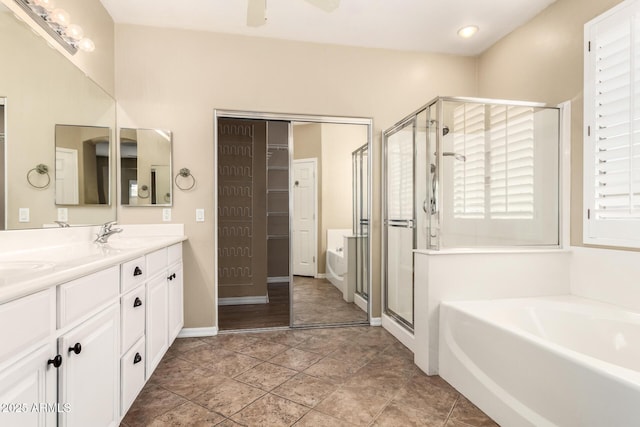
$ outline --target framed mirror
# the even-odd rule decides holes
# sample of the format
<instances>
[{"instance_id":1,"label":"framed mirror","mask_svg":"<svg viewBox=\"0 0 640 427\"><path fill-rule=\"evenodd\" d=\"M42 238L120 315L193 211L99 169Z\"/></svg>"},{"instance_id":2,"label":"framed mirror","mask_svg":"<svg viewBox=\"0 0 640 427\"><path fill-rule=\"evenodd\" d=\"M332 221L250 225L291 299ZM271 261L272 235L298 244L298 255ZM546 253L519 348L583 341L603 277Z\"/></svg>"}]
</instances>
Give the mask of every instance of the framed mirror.
<instances>
[{"instance_id":1,"label":"framed mirror","mask_svg":"<svg viewBox=\"0 0 640 427\"><path fill-rule=\"evenodd\" d=\"M158 129L143 129L121 128L120 133L120 174L121 206L172 206L172 178L171 155L172 135L171 131Z\"/></svg>"},{"instance_id":2,"label":"framed mirror","mask_svg":"<svg viewBox=\"0 0 640 427\"><path fill-rule=\"evenodd\" d=\"M0 209L4 215L0 228L9 230L57 226L53 221L60 220L72 225L93 225L116 220L116 209L112 192L115 188L115 162L109 161L94 173L91 195L84 192L89 186L78 183L78 198L71 203L61 200L56 188L57 147L62 145L57 134L59 124L78 124L83 126L70 126L64 130L95 130L101 133L100 141L111 141L116 124L116 105L114 99L59 52L49 47L44 39L34 33L29 25L16 19L6 6L0 4L0 57L7 59L0 68L0 99L3 99L0 115L4 118L0 132L3 136L5 161L0 163L0 175L4 178L6 191ZM95 140L86 144L95 145L96 153L94 161L99 161L96 157L113 158L116 145ZM80 173L83 160L78 149L78 178L89 179ZM102 179L101 187L102 191L98 191L98 179ZM87 137L83 141L88 141L95 137Z\"/></svg>"},{"instance_id":3,"label":"framed mirror","mask_svg":"<svg viewBox=\"0 0 640 427\"><path fill-rule=\"evenodd\" d=\"M65 125L56 125L55 130L55 205L110 205L110 129L105 127Z\"/></svg>"}]
</instances>

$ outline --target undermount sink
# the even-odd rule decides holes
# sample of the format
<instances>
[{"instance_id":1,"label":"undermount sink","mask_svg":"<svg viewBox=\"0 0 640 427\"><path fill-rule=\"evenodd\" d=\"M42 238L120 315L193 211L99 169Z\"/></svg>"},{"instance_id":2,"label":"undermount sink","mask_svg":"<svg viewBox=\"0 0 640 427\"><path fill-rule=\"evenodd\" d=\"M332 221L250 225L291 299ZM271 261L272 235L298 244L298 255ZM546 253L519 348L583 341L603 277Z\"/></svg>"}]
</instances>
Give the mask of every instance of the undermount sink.
<instances>
[{"instance_id":1,"label":"undermount sink","mask_svg":"<svg viewBox=\"0 0 640 427\"><path fill-rule=\"evenodd\" d=\"M32 272L44 270L51 268L56 265L53 263L38 261L0 261L0 276L10 276L22 274L26 274Z\"/></svg>"},{"instance_id":2,"label":"undermount sink","mask_svg":"<svg viewBox=\"0 0 640 427\"><path fill-rule=\"evenodd\" d=\"M110 248L120 250L132 249L136 249L144 247L154 240L154 237L138 238L140 237L118 237L109 239L107 243L103 246Z\"/></svg>"}]
</instances>

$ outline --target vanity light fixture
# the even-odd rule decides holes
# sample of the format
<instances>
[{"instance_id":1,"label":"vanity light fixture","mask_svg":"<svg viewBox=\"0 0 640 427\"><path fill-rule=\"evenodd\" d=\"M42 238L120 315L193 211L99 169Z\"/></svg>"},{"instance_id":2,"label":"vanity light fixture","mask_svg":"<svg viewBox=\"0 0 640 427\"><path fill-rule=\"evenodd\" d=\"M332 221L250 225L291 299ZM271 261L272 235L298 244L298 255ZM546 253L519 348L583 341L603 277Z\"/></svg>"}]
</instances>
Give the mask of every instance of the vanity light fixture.
<instances>
[{"instance_id":1,"label":"vanity light fixture","mask_svg":"<svg viewBox=\"0 0 640 427\"><path fill-rule=\"evenodd\" d=\"M465 38L469 38L475 35L479 30L478 26L472 25L470 26L466 26L459 29L457 33L460 37Z\"/></svg>"},{"instance_id":2,"label":"vanity light fixture","mask_svg":"<svg viewBox=\"0 0 640 427\"><path fill-rule=\"evenodd\" d=\"M71 18L68 12L60 8L56 8L54 0L14 0L28 15L50 35L68 52L73 55L79 50L91 52L95 49L95 44L91 39L84 37L84 31L79 25L71 23Z\"/></svg>"}]
</instances>

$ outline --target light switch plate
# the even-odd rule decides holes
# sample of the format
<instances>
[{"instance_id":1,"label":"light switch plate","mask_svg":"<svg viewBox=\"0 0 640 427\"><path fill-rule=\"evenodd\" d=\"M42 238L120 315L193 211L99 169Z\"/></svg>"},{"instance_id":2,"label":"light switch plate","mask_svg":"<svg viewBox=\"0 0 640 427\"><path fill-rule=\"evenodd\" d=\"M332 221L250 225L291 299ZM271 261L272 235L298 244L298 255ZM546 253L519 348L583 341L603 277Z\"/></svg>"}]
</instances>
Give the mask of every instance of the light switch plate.
<instances>
[{"instance_id":1,"label":"light switch plate","mask_svg":"<svg viewBox=\"0 0 640 427\"><path fill-rule=\"evenodd\" d=\"M199 209L196 209L196 222L204 222L205 220L205 209L201 208L197 208Z\"/></svg>"},{"instance_id":2,"label":"light switch plate","mask_svg":"<svg viewBox=\"0 0 640 427\"><path fill-rule=\"evenodd\" d=\"M68 209L66 208L58 208L57 211L57 221L66 222L68 222Z\"/></svg>"},{"instance_id":3,"label":"light switch plate","mask_svg":"<svg viewBox=\"0 0 640 427\"><path fill-rule=\"evenodd\" d=\"M163 208L162 211L162 220L166 222L171 221L172 215L171 209L169 208Z\"/></svg>"},{"instance_id":4,"label":"light switch plate","mask_svg":"<svg viewBox=\"0 0 640 427\"><path fill-rule=\"evenodd\" d=\"M29 208L19 208L19 222L29 222L30 220L30 212Z\"/></svg>"}]
</instances>

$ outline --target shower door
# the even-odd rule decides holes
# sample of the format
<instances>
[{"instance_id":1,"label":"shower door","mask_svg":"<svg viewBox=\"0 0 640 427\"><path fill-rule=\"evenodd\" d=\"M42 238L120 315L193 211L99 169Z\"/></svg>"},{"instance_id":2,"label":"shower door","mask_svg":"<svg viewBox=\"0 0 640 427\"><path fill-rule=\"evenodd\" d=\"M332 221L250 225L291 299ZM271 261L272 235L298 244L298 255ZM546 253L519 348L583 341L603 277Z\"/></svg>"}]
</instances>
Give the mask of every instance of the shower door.
<instances>
[{"instance_id":1,"label":"shower door","mask_svg":"<svg viewBox=\"0 0 640 427\"><path fill-rule=\"evenodd\" d=\"M384 153L385 157L384 180L385 189L384 214L385 300L384 305L385 313L394 318L409 329L413 329L414 316L413 261L413 252L416 242L416 225L414 195L415 189L414 174L416 118L412 117L384 133Z\"/></svg>"}]
</instances>

